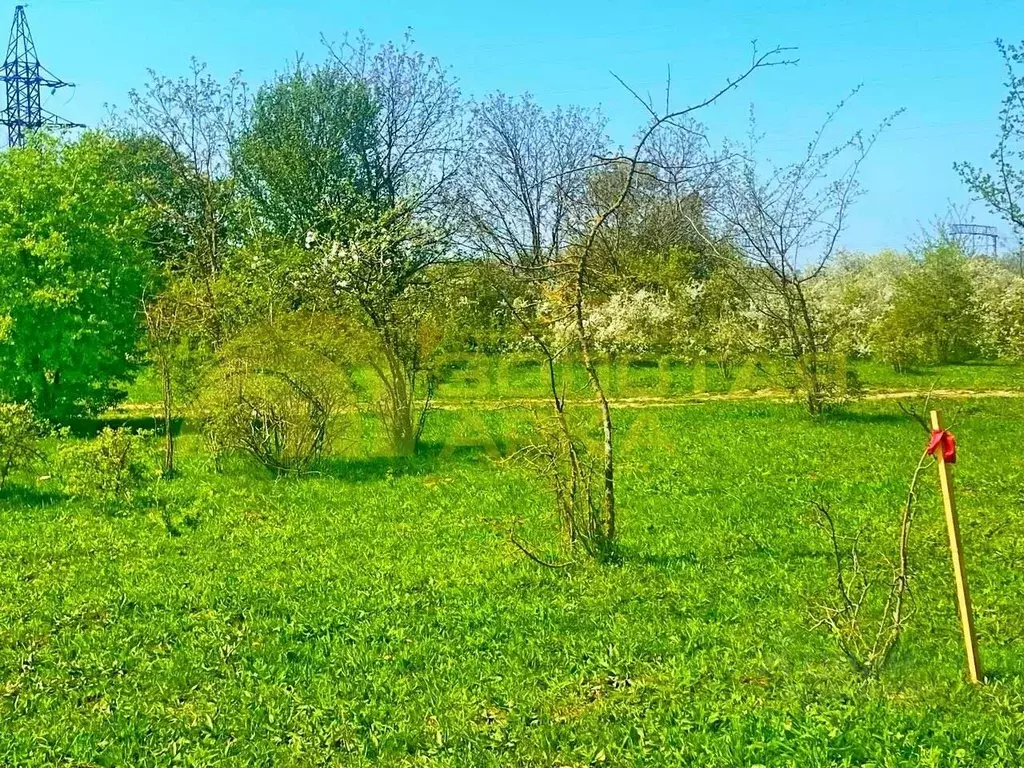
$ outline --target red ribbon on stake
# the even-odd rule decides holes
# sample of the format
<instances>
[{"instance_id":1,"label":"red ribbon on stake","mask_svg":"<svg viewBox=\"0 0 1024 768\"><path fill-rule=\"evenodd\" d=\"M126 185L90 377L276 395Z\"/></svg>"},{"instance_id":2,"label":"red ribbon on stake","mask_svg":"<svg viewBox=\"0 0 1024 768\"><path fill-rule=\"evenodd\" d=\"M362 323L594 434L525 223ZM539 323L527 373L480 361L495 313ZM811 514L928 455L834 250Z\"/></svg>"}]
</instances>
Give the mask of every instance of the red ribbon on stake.
<instances>
[{"instance_id":1,"label":"red ribbon on stake","mask_svg":"<svg viewBox=\"0 0 1024 768\"><path fill-rule=\"evenodd\" d=\"M948 430L940 429L932 430L930 443L927 448L927 455L934 455L941 447L943 460L947 463L952 464L956 462L956 453L957 449L955 437Z\"/></svg>"}]
</instances>

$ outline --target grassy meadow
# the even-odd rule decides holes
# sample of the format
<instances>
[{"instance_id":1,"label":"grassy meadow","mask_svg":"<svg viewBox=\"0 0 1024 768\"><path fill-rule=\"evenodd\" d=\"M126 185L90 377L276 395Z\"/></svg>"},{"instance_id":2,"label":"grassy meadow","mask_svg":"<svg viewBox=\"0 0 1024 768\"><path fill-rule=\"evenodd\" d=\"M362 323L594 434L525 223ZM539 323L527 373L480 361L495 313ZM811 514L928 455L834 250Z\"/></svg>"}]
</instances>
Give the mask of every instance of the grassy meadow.
<instances>
[{"instance_id":1,"label":"grassy meadow","mask_svg":"<svg viewBox=\"0 0 1024 768\"><path fill-rule=\"evenodd\" d=\"M495 368L468 363L451 369L427 428L423 453L409 460L381 455L373 421L350 413L335 456L304 478L277 478L239 459L217 473L187 421L180 439L180 477L158 485L149 504L113 513L65 498L36 474L17 477L0 498L0 766L1017 766L1024 758L1024 400L996 397L944 402L962 449L955 476L987 685L975 689L966 683L944 522L933 468L924 479L911 541L912 615L892 661L877 681L860 679L817 620L833 592L832 551L815 520L814 502L829 503L843 537L860 534L861 558L883 578L895 553L899 514L926 435L890 401L865 400L815 421L794 403L746 399L617 410L621 544L617 563L550 569L528 560L508 540L511 528L543 555L558 557L556 529L545 484L508 456L536 430L530 409L514 399L544 396L538 371L528 363ZM868 389L1019 389L1023 370L1004 366L968 366L896 375L880 367L860 371ZM657 362L623 367L612 390L618 397L672 396L758 387ZM131 394L139 404L156 400L145 378ZM474 407L472 400L511 400L504 408Z\"/></svg>"}]
</instances>

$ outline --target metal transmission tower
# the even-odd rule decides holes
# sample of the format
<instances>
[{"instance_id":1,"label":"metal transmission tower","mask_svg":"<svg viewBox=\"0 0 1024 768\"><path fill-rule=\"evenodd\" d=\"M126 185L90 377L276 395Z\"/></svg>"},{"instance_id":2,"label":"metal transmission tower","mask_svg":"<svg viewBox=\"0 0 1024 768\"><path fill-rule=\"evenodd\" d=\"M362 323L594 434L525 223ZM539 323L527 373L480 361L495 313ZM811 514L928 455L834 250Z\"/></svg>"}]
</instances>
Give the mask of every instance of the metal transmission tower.
<instances>
[{"instance_id":1,"label":"metal transmission tower","mask_svg":"<svg viewBox=\"0 0 1024 768\"><path fill-rule=\"evenodd\" d=\"M966 246L969 241L971 253L979 253L977 247L979 240L983 242L987 241L987 245L994 258L998 256L998 232L997 227L962 223L957 223L950 226L950 234L958 238L962 238L961 242Z\"/></svg>"},{"instance_id":2,"label":"metal transmission tower","mask_svg":"<svg viewBox=\"0 0 1024 768\"><path fill-rule=\"evenodd\" d=\"M41 107L41 88L54 90L72 85L57 79L40 64L25 12L25 6L19 5L16 9L1 80L6 84L7 108L0 113L0 122L8 127L8 146L23 146L28 132L42 128L68 128L85 127L65 120Z\"/></svg>"}]
</instances>

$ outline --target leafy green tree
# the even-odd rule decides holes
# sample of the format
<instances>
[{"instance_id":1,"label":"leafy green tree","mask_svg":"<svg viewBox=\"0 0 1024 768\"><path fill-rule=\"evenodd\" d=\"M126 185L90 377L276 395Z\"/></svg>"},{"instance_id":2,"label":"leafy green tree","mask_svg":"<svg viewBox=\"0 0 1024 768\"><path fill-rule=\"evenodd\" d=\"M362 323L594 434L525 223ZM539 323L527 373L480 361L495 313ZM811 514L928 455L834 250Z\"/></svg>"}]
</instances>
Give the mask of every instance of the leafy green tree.
<instances>
[{"instance_id":1,"label":"leafy green tree","mask_svg":"<svg viewBox=\"0 0 1024 768\"><path fill-rule=\"evenodd\" d=\"M300 64L257 92L245 127L232 152L236 178L266 228L281 239L300 243L311 232L342 239L374 202L374 167L367 161L374 156L378 110L366 83L353 79L342 67L329 65L313 68Z\"/></svg>"},{"instance_id":2,"label":"leafy green tree","mask_svg":"<svg viewBox=\"0 0 1024 768\"><path fill-rule=\"evenodd\" d=\"M116 141L100 133L88 133L76 142L64 142L41 134L27 146L0 154L0 391L6 399L31 403L39 417L59 420L100 411L120 401L126 395L122 385L132 379L140 365L139 344L143 331L139 306L151 273L152 258L145 244L146 215L129 185L110 176L120 147Z\"/></svg>"}]
</instances>

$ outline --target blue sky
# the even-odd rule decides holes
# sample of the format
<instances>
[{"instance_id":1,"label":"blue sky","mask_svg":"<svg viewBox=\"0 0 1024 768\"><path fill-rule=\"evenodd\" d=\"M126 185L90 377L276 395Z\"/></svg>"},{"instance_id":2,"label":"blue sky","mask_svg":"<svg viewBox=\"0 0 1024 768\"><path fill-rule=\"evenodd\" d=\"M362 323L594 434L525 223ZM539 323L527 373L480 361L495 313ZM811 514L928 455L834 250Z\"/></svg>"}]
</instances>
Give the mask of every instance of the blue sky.
<instances>
[{"instance_id":1,"label":"blue sky","mask_svg":"<svg viewBox=\"0 0 1024 768\"><path fill-rule=\"evenodd\" d=\"M951 167L958 159L985 161L994 143L1003 74L993 39L1024 39L1024 2L1013 0L882 2L703 0L608 2L604 0L520 0L516 3L312 0L285 3L262 0L38 0L27 7L42 63L78 89L48 97L48 108L89 125L102 120L108 104L125 105L127 91L144 83L148 67L169 75L183 73L193 54L222 76L239 69L252 86L264 82L299 52L312 61L322 57L321 35L334 40L362 29L374 40L396 39L410 28L419 48L453 68L466 94L532 92L542 104L571 103L602 106L614 140L624 144L644 118L643 111L611 76L612 71L639 91L662 95L669 65L677 104L701 99L749 61L752 39L763 49L776 45L797 46L798 66L766 70L701 116L713 141L746 136L750 105L754 104L766 157L781 163L800 150L829 109L858 83L865 87L842 115L834 135L838 139L858 128L869 129L899 107L907 111L879 141L862 172L865 193L849 223L843 244L861 250L906 246L935 215L970 200ZM970 210L977 222L1003 225L976 203Z\"/></svg>"}]
</instances>

